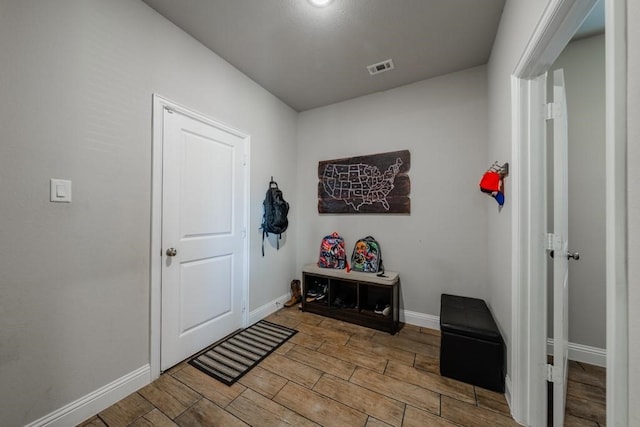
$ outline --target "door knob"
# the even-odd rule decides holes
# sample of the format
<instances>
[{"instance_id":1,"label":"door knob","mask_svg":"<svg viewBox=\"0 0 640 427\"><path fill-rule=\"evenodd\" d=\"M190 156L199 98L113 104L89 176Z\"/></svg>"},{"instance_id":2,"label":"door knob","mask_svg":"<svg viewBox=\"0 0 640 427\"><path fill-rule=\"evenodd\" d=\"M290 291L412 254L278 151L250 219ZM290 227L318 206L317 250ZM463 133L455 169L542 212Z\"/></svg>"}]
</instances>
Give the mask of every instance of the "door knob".
<instances>
[{"instance_id":1,"label":"door knob","mask_svg":"<svg viewBox=\"0 0 640 427\"><path fill-rule=\"evenodd\" d=\"M178 251L174 248L168 248L166 251L166 255L171 257L176 256L177 252Z\"/></svg>"},{"instance_id":2,"label":"door knob","mask_svg":"<svg viewBox=\"0 0 640 427\"><path fill-rule=\"evenodd\" d=\"M574 253L568 252L567 254L567 258L570 259L576 260L576 261L580 259L580 254L576 252Z\"/></svg>"}]
</instances>

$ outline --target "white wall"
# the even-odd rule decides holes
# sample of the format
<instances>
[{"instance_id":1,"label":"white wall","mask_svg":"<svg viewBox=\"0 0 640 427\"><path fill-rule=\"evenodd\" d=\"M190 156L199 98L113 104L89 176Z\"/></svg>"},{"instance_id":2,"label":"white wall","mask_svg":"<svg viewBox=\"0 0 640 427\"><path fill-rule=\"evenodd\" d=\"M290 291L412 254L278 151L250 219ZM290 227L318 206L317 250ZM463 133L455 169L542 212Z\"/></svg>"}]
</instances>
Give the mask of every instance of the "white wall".
<instances>
[{"instance_id":1,"label":"white wall","mask_svg":"<svg viewBox=\"0 0 640 427\"><path fill-rule=\"evenodd\" d=\"M640 309L640 248L640 167L640 123L638 119L640 115L640 25L638 19L640 15L640 3L636 1L627 1L627 32L628 72L627 103L628 133L627 137L628 145L627 157L628 185L628 244L629 328L629 411L629 425L640 425L640 406L636 404L640 399L640 333Z\"/></svg>"},{"instance_id":2,"label":"white wall","mask_svg":"<svg viewBox=\"0 0 640 427\"><path fill-rule=\"evenodd\" d=\"M485 160L511 161L512 152L511 121L511 76L541 16L547 1L543 0L513 1L508 0L505 6L488 65L489 127L489 145ZM509 187L509 178L506 182L506 202L503 210L499 213L492 207L488 207L488 229L491 239L487 241L489 256L489 287L487 295L488 302L494 314L505 339L507 350L510 354L511 337L512 301L511 259L512 255L511 232L513 214L510 193L516 189ZM508 374L512 366L508 363ZM511 172L517 174L517 169Z\"/></svg>"},{"instance_id":3,"label":"white wall","mask_svg":"<svg viewBox=\"0 0 640 427\"><path fill-rule=\"evenodd\" d=\"M251 288L250 311L285 293L295 270L295 230L287 231L287 240L278 253L268 245L266 258L260 257L262 201L270 175L274 175L292 205L292 224L299 217L295 205L296 113L138 0L60 0L55 2L14 0L0 2L0 96L0 128L3 134L0 149L0 326L0 412L3 426L20 426L37 419L149 363L149 274L152 93L156 93L251 134ZM61 178L73 180L73 204L49 204L49 178Z\"/></svg>"},{"instance_id":4,"label":"white wall","mask_svg":"<svg viewBox=\"0 0 640 427\"><path fill-rule=\"evenodd\" d=\"M563 68L566 83L569 129L569 166L568 170L569 186L569 237L570 251L580 252L580 261L569 263L569 342L604 349L606 345L605 220L605 87L604 34L569 43L552 67L552 70ZM552 331L552 311L550 310L549 330ZM550 70L549 87L553 84ZM550 292L550 301L554 301Z\"/></svg>"},{"instance_id":5,"label":"white wall","mask_svg":"<svg viewBox=\"0 0 640 427\"><path fill-rule=\"evenodd\" d=\"M445 292L483 298L487 295L489 274L486 243L495 239L487 233L487 206L497 211L497 202L479 191L478 183L487 166L487 99L486 68L483 66L301 113L298 122L298 216L300 220L296 228L298 238L297 267L316 262L322 237L336 230L345 237L349 255L357 238L372 235L380 242L385 266L388 270L399 271L401 280L401 303L406 311L430 315L439 315L440 294ZM338 215L317 214L318 161L407 149L411 152L411 215L375 214Z\"/></svg>"}]
</instances>

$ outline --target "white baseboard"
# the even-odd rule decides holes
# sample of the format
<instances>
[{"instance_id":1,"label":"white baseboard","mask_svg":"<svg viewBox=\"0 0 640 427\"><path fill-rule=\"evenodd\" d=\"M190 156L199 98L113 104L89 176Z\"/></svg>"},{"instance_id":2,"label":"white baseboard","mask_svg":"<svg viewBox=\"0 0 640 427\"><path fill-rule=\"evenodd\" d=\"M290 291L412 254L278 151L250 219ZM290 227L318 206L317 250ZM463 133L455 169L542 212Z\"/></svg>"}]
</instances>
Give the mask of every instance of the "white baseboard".
<instances>
[{"instance_id":1,"label":"white baseboard","mask_svg":"<svg viewBox=\"0 0 640 427\"><path fill-rule=\"evenodd\" d=\"M283 304L291 299L290 292L269 302L254 310L249 313L248 326L252 325L280 309L283 308Z\"/></svg>"},{"instance_id":2,"label":"white baseboard","mask_svg":"<svg viewBox=\"0 0 640 427\"><path fill-rule=\"evenodd\" d=\"M510 409L510 413L512 412L511 409L511 388L512 384L511 383L511 379L509 375L506 375L505 378L505 398Z\"/></svg>"},{"instance_id":3,"label":"white baseboard","mask_svg":"<svg viewBox=\"0 0 640 427\"><path fill-rule=\"evenodd\" d=\"M410 311L406 310L400 310L399 317L400 322L402 322L413 325L438 330L440 330L440 325L439 316L429 315L417 312Z\"/></svg>"},{"instance_id":4,"label":"white baseboard","mask_svg":"<svg viewBox=\"0 0 640 427\"><path fill-rule=\"evenodd\" d=\"M606 349L599 348L573 343L569 343L569 359L572 360L606 368ZM440 329L439 316L430 315L406 310L400 310L400 321L409 324L438 330ZM548 355L553 353L553 339L548 339L547 344Z\"/></svg>"},{"instance_id":5,"label":"white baseboard","mask_svg":"<svg viewBox=\"0 0 640 427\"><path fill-rule=\"evenodd\" d=\"M151 382L150 365L147 364L124 376L65 406L27 425L26 427L38 427L42 426L53 427L66 427L76 425L89 418L143 387Z\"/></svg>"},{"instance_id":6,"label":"white baseboard","mask_svg":"<svg viewBox=\"0 0 640 427\"><path fill-rule=\"evenodd\" d=\"M568 356L569 360L572 360L589 364L601 367L606 367L606 349L597 348L579 344L569 343L569 351ZM553 339L547 339L547 351L549 355L553 355Z\"/></svg>"}]
</instances>

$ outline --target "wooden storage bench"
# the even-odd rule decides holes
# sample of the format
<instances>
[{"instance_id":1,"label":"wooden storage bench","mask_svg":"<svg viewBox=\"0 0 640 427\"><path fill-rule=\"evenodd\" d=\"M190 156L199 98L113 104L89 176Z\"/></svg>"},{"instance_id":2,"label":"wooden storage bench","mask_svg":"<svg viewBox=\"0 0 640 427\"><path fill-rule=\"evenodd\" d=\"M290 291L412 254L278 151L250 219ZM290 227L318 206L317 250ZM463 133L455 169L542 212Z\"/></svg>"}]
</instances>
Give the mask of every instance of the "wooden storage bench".
<instances>
[{"instance_id":1,"label":"wooden storage bench","mask_svg":"<svg viewBox=\"0 0 640 427\"><path fill-rule=\"evenodd\" d=\"M395 334L399 325L398 289L399 285L399 275L395 272L385 271L385 277L380 277L373 273L368 273L333 269L321 268L314 264L303 267L303 287L302 310ZM321 299L312 301L306 299L307 292L312 289L324 289L324 294Z\"/></svg>"},{"instance_id":2,"label":"wooden storage bench","mask_svg":"<svg viewBox=\"0 0 640 427\"><path fill-rule=\"evenodd\" d=\"M440 370L441 375L491 390L504 393L504 343L496 324L485 302L479 299L443 294L441 298L440 327L441 331Z\"/></svg>"}]
</instances>

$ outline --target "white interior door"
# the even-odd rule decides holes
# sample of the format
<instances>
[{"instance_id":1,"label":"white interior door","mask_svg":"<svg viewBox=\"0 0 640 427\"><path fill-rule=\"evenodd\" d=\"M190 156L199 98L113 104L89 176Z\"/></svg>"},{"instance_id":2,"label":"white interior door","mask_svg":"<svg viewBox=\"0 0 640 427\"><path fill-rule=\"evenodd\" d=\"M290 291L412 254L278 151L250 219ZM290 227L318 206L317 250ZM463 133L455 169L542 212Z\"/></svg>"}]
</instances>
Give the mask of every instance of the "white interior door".
<instances>
[{"instance_id":1,"label":"white interior door","mask_svg":"<svg viewBox=\"0 0 640 427\"><path fill-rule=\"evenodd\" d=\"M242 327L245 254L244 250L245 178L245 143L244 139L224 129L165 107L163 115L162 214L161 343L160 366L165 370L232 332Z\"/></svg>"},{"instance_id":2,"label":"white interior door","mask_svg":"<svg viewBox=\"0 0 640 427\"><path fill-rule=\"evenodd\" d=\"M552 371L553 389L553 426L564 426L567 379L568 357L568 260L571 255L568 250L568 128L566 100L563 69L553 71L553 101L552 105L553 133L553 230L552 234L554 255L553 262L553 328L554 358Z\"/></svg>"}]
</instances>

